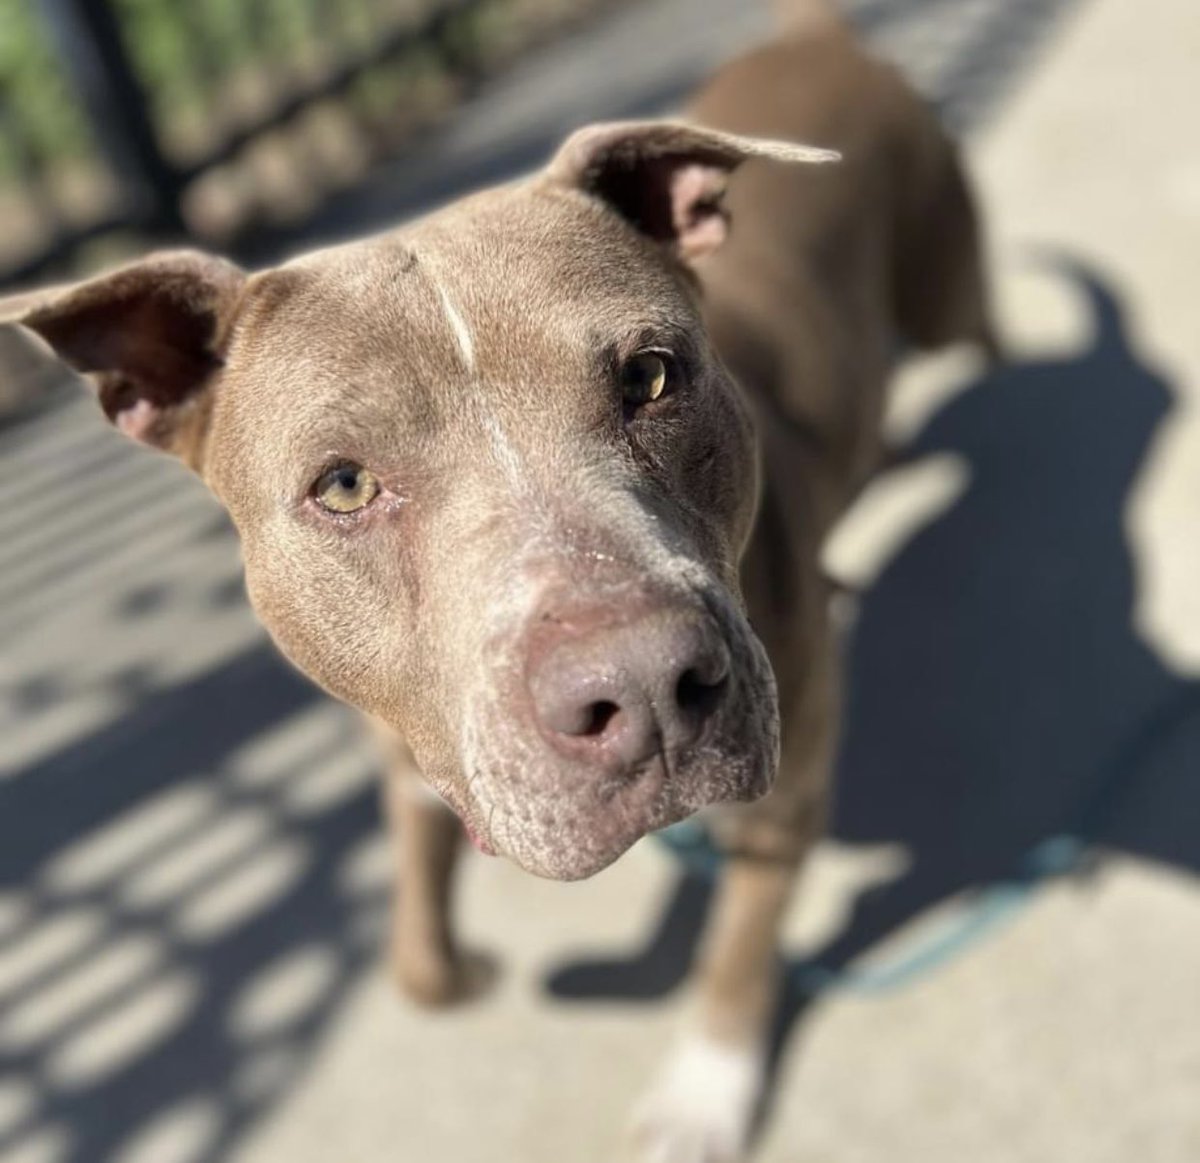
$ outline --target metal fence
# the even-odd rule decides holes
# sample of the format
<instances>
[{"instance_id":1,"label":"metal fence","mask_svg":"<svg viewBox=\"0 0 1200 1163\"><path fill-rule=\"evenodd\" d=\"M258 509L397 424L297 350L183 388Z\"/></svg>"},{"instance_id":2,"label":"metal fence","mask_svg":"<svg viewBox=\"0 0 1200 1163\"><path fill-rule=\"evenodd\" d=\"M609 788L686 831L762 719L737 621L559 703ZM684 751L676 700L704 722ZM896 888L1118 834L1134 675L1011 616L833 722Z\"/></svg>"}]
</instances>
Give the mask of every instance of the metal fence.
<instances>
[{"instance_id":1,"label":"metal fence","mask_svg":"<svg viewBox=\"0 0 1200 1163\"><path fill-rule=\"evenodd\" d=\"M396 149L455 105L477 80L599 0L0 0L0 283L28 280L80 262L97 261L150 239L187 236L234 251L249 236L301 221L330 193L357 180L376 157Z\"/></svg>"}]
</instances>

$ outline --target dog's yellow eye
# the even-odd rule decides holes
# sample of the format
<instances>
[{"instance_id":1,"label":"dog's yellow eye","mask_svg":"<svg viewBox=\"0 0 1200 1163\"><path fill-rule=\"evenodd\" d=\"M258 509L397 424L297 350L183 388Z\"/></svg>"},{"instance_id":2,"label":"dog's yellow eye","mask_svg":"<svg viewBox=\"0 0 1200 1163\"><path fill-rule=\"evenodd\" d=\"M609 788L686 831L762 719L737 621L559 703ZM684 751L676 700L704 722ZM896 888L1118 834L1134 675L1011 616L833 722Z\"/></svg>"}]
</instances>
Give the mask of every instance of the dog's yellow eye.
<instances>
[{"instance_id":1,"label":"dog's yellow eye","mask_svg":"<svg viewBox=\"0 0 1200 1163\"><path fill-rule=\"evenodd\" d=\"M621 386L623 399L626 405L637 407L659 399L668 389L668 365L663 357L655 353L645 352L634 356L625 363L621 370Z\"/></svg>"},{"instance_id":2,"label":"dog's yellow eye","mask_svg":"<svg viewBox=\"0 0 1200 1163\"><path fill-rule=\"evenodd\" d=\"M378 495L381 487L374 475L360 465L349 463L343 463L330 468L319 477L314 487L314 495L321 506L334 513L350 513L362 509Z\"/></svg>"}]
</instances>

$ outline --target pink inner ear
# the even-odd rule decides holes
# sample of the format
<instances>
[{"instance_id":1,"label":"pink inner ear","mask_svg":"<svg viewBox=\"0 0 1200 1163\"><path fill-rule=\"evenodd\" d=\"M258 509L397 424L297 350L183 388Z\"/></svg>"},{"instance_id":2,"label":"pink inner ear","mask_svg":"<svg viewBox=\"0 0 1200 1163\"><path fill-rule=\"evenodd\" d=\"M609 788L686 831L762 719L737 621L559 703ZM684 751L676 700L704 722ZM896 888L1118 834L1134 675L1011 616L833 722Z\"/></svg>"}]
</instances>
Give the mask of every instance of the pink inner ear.
<instances>
[{"instance_id":1,"label":"pink inner ear","mask_svg":"<svg viewBox=\"0 0 1200 1163\"><path fill-rule=\"evenodd\" d=\"M725 170L708 165L694 163L681 166L672 173L670 180L673 225L680 256L691 259L708 254L723 244L728 234L728 220L720 202L725 190L727 174Z\"/></svg>"},{"instance_id":2,"label":"pink inner ear","mask_svg":"<svg viewBox=\"0 0 1200 1163\"><path fill-rule=\"evenodd\" d=\"M130 406L119 411L114 418L115 425L123 433L131 438L149 442L154 425L160 415L160 411L153 406L148 399L143 398L138 400Z\"/></svg>"}]
</instances>

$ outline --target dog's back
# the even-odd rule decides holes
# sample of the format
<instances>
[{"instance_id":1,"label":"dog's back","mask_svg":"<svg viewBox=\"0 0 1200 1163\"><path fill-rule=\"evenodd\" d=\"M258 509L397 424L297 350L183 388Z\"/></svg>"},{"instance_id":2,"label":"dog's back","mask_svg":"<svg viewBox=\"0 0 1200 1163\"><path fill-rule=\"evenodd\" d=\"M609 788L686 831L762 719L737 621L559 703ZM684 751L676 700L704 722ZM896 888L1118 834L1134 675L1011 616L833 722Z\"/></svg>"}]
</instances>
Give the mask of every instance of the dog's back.
<instances>
[{"instance_id":1,"label":"dog's back","mask_svg":"<svg viewBox=\"0 0 1200 1163\"><path fill-rule=\"evenodd\" d=\"M869 56L826 4L801 3L785 36L727 65L694 100L690 112L699 123L743 134L828 145L842 151L843 163L814 172L751 162L740 173L727 198L733 224L730 240L702 269L710 326L722 355L753 396L818 444L835 493L851 492L872 469L879 453L878 425L885 373L899 343L931 348L961 339L989 343L975 214L954 150L930 111L895 70Z\"/></svg>"},{"instance_id":2,"label":"dog's back","mask_svg":"<svg viewBox=\"0 0 1200 1163\"><path fill-rule=\"evenodd\" d=\"M837 722L838 654L827 615L827 592L819 562L824 536L884 457L881 422L889 366L900 346L933 347L961 339L989 344L986 298L974 211L954 148L930 111L896 71L867 54L829 6L808 0L785 36L727 65L693 102L690 113L701 124L746 135L797 141L838 149L844 160L815 172L747 162L730 185L727 201L732 226L728 243L698 266L709 333L757 412L762 474L758 521L741 566L743 590L756 631L767 646L778 685L783 744L779 778L771 795L743 812L723 842L764 847L769 834L780 850L801 849L818 833L829 784Z\"/></svg>"}]
</instances>

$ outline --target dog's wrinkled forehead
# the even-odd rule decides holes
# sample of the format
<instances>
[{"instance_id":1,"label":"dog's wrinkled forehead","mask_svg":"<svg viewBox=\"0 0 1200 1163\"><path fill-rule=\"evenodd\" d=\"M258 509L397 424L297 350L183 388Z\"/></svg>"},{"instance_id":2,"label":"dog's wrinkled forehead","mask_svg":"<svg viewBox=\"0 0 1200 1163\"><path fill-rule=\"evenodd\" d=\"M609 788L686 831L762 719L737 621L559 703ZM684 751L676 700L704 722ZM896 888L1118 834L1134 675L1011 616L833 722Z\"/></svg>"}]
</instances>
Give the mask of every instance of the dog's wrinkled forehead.
<instances>
[{"instance_id":1,"label":"dog's wrinkled forehead","mask_svg":"<svg viewBox=\"0 0 1200 1163\"><path fill-rule=\"evenodd\" d=\"M255 278L245 299L215 419L242 447L275 452L284 459L271 470L284 476L297 453L320 457L332 441L403 439L410 452L431 451L478 404L501 416L516 409L535 407L543 427L575 412L595 359L607 346L634 343L642 336L693 333L700 327L693 296L662 251L591 200L577 194L518 187L484 199L468 199L401 232L312 254Z\"/></svg>"}]
</instances>

